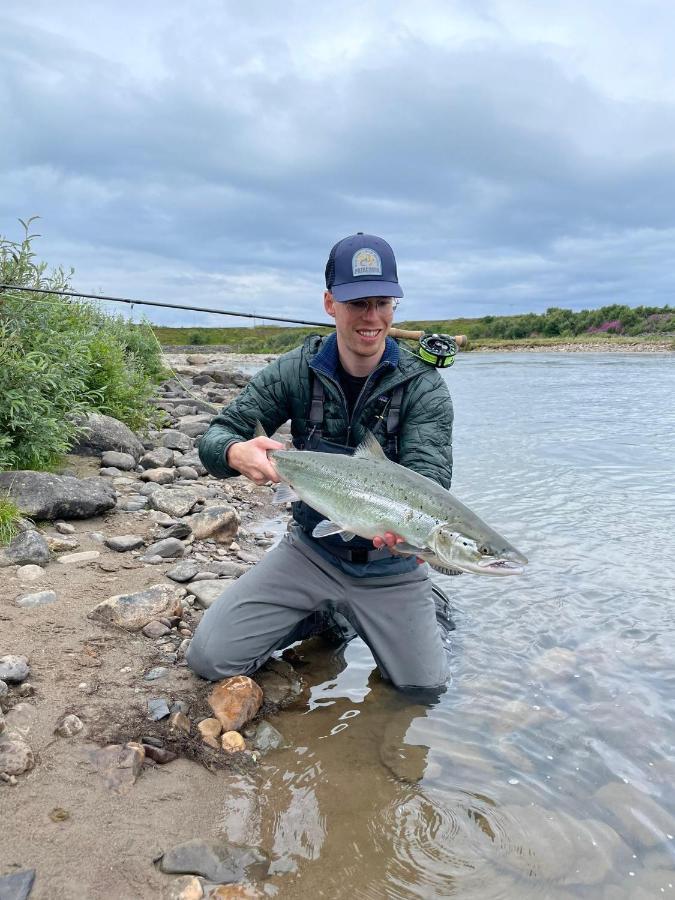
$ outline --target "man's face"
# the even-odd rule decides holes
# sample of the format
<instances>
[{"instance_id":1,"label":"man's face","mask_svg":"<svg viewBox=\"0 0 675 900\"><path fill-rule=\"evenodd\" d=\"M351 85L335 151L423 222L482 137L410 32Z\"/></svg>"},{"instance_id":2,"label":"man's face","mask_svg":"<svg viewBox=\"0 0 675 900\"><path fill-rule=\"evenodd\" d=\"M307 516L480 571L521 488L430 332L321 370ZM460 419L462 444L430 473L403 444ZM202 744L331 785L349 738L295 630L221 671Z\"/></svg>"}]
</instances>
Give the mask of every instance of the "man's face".
<instances>
[{"instance_id":1,"label":"man's face","mask_svg":"<svg viewBox=\"0 0 675 900\"><path fill-rule=\"evenodd\" d=\"M379 360L384 350L386 337L393 323L394 304L391 298L371 297L357 301L343 302L336 301L330 292L326 291L324 295L324 304L326 312L335 319L338 338L341 351L346 351L364 359L372 358Z\"/></svg>"}]
</instances>

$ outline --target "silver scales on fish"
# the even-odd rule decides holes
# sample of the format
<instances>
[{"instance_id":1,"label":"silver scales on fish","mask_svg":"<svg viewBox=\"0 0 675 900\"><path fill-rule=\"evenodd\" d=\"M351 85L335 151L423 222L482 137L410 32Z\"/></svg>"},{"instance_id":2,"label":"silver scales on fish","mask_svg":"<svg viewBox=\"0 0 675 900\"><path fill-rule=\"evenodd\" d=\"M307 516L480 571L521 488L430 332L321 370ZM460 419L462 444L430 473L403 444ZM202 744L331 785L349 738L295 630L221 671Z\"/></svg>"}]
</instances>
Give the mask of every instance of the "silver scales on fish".
<instances>
[{"instance_id":1,"label":"silver scales on fish","mask_svg":"<svg viewBox=\"0 0 675 900\"><path fill-rule=\"evenodd\" d=\"M268 453L282 482L276 490L276 502L283 503L300 499L326 517L314 529L313 536L317 538L339 533L346 542L357 535L368 540L390 531L405 539L391 549L398 554L419 556L435 569L446 574L465 573L494 576L520 575L528 561L526 557L439 484L424 476L389 460L375 437L369 432L352 456L311 451L272 450ZM256 435L266 434L257 422Z\"/></svg>"}]
</instances>

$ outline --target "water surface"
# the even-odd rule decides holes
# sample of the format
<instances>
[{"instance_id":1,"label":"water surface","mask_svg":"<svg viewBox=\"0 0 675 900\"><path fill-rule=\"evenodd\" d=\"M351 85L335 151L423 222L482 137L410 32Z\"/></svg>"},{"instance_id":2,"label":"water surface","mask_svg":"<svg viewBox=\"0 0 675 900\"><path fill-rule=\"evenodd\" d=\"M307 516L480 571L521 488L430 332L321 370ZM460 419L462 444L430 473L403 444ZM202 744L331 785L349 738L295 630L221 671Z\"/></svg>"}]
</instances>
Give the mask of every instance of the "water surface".
<instances>
[{"instance_id":1,"label":"water surface","mask_svg":"<svg viewBox=\"0 0 675 900\"><path fill-rule=\"evenodd\" d=\"M309 699L277 720L292 747L263 758L256 829L275 860L273 881L279 897L376 898L648 898L675 895L675 407L675 357L670 354L465 354L446 375L455 405L455 493L528 555L531 563L523 578L441 578L454 604L457 629L452 636L452 675L446 692L436 704L402 696L380 681L366 645L355 640L342 658L326 652L308 656Z\"/></svg>"}]
</instances>

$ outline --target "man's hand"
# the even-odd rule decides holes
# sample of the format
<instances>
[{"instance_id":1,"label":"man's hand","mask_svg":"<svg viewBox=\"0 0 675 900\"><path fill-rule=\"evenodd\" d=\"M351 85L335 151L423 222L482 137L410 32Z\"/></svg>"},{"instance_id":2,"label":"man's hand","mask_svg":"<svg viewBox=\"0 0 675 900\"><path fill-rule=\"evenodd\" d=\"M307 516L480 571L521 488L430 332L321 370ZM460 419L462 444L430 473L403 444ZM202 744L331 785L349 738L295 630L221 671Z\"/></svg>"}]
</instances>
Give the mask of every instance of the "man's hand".
<instances>
[{"instance_id":1,"label":"man's hand","mask_svg":"<svg viewBox=\"0 0 675 900\"><path fill-rule=\"evenodd\" d=\"M279 483L280 479L272 463L268 458L266 451L273 449L285 449L285 445L266 437L260 436L247 441L234 443L227 450L226 461L228 465L259 485L270 482Z\"/></svg>"},{"instance_id":2,"label":"man's hand","mask_svg":"<svg viewBox=\"0 0 675 900\"><path fill-rule=\"evenodd\" d=\"M405 538L399 535L397 535L391 532L385 532L383 536L377 536L373 539L373 543L376 549L379 549L385 546L391 548L397 544L405 542ZM419 565L425 562L419 557L415 557Z\"/></svg>"}]
</instances>

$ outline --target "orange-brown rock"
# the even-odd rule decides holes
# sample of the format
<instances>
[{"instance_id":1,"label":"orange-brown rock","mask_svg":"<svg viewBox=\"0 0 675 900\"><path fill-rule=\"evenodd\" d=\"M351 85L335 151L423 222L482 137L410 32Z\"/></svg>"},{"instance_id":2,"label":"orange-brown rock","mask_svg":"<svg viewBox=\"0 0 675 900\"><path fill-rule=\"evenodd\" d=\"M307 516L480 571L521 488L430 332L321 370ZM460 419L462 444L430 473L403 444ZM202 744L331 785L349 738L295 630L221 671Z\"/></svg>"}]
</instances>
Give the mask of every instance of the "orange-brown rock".
<instances>
[{"instance_id":1,"label":"orange-brown rock","mask_svg":"<svg viewBox=\"0 0 675 900\"><path fill-rule=\"evenodd\" d=\"M222 729L219 721L215 718L207 718L198 723L197 727L202 737L203 742L219 750L221 746L219 739Z\"/></svg>"},{"instance_id":2,"label":"orange-brown rock","mask_svg":"<svg viewBox=\"0 0 675 900\"><path fill-rule=\"evenodd\" d=\"M251 886L240 884L233 884L231 885L220 885L212 890L209 896L210 900L240 900L258 900L256 899L265 897L259 890Z\"/></svg>"},{"instance_id":3,"label":"orange-brown rock","mask_svg":"<svg viewBox=\"0 0 675 900\"><path fill-rule=\"evenodd\" d=\"M263 696L261 688L249 677L243 675L239 675L227 679L219 683L208 697L208 702L216 717L222 725L223 731L235 731L255 716L262 704Z\"/></svg>"}]
</instances>

